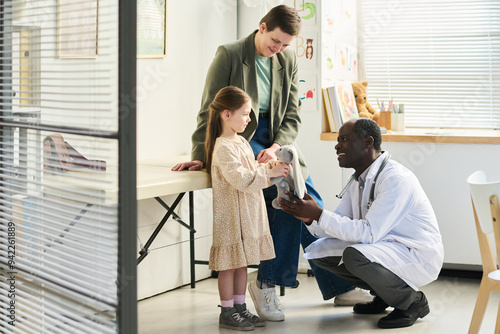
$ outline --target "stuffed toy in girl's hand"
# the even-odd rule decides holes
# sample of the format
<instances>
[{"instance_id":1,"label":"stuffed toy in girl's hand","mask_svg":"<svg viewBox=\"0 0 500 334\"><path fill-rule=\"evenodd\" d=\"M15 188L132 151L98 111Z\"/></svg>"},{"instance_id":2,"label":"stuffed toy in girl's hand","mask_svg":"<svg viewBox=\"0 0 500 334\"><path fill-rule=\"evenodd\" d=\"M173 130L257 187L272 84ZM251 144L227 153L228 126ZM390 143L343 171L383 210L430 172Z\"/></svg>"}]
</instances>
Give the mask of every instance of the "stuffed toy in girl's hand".
<instances>
[{"instance_id":1,"label":"stuffed toy in girl's hand","mask_svg":"<svg viewBox=\"0 0 500 334\"><path fill-rule=\"evenodd\" d=\"M277 186L278 192L278 197L272 201L272 206L277 209L280 209L278 198L283 198L289 200L289 196L284 193L286 191L294 192L295 189L297 197L303 199L306 187L304 180L301 174L301 169L298 157L298 154L294 146L290 145L286 145L279 148L275 153L279 161L280 161L288 165L290 171L286 178L283 177L271 178L271 182Z\"/></svg>"}]
</instances>

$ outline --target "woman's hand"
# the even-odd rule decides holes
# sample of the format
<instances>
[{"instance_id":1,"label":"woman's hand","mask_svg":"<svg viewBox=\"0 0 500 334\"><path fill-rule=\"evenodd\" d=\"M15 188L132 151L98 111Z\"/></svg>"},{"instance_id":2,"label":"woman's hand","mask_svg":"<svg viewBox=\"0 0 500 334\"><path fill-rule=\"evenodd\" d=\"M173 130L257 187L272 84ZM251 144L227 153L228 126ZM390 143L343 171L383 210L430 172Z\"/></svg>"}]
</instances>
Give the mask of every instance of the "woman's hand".
<instances>
[{"instance_id":1,"label":"woman's hand","mask_svg":"<svg viewBox=\"0 0 500 334\"><path fill-rule=\"evenodd\" d=\"M203 162L199 160L193 160L193 161L176 164L171 170L174 171L180 171L186 169L190 170L191 171L197 170L201 170L203 166Z\"/></svg>"},{"instance_id":2,"label":"woman's hand","mask_svg":"<svg viewBox=\"0 0 500 334\"><path fill-rule=\"evenodd\" d=\"M275 151L280 147L279 145L275 143L270 147L259 152L259 153L256 158L258 163L266 163L271 160L276 160L277 158L275 154Z\"/></svg>"}]
</instances>

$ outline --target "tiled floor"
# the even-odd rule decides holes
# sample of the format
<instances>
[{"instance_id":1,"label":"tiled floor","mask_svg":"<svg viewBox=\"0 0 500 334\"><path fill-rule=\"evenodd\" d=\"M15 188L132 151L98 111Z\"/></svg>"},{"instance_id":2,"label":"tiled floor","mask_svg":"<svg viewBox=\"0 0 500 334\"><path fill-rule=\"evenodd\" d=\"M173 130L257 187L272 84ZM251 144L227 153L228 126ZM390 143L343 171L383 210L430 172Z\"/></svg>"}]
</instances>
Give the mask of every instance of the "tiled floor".
<instances>
[{"instance_id":1,"label":"tiled floor","mask_svg":"<svg viewBox=\"0 0 500 334\"><path fill-rule=\"evenodd\" d=\"M381 315L357 315L352 312L352 307L344 307L334 306L333 301L323 301L314 278L299 273L300 286L295 289L286 289L285 296L280 297L286 318L284 322L268 322L267 327L256 329L251 333L298 333L302 334L319 333L368 333L384 331L390 333L454 333L467 333L479 286L480 279L448 277L440 277L437 281L422 288L429 301L431 312L426 318L419 319L411 328L386 330L378 329L376 324ZM236 333L236 331L218 328L219 303L216 278L198 282L195 289L185 287L151 298L139 302L139 333L144 334L171 333L182 334ZM490 298L480 333L493 333L500 296L494 293ZM247 300L250 309L254 311L253 304L247 291ZM255 273L250 273L249 281L255 277Z\"/></svg>"}]
</instances>

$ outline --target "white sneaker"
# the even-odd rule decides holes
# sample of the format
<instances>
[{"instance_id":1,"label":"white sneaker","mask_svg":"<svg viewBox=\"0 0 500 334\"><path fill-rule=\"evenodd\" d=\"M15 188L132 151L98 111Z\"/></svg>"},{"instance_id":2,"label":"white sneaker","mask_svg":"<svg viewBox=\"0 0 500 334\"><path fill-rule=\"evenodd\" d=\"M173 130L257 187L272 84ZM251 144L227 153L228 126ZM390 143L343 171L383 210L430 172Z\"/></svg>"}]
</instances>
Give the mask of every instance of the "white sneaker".
<instances>
[{"instance_id":1,"label":"white sneaker","mask_svg":"<svg viewBox=\"0 0 500 334\"><path fill-rule=\"evenodd\" d=\"M358 303L369 302L373 300L374 296L369 293L369 291L357 288L342 294L335 297L334 304L340 306L353 306Z\"/></svg>"},{"instance_id":2,"label":"white sneaker","mask_svg":"<svg viewBox=\"0 0 500 334\"><path fill-rule=\"evenodd\" d=\"M257 312L260 317L268 321L284 321L285 317L283 312L280 309L280 302L276 295L275 288L259 289L257 285L257 280L255 279L249 283L248 288L250 295L252 299Z\"/></svg>"}]
</instances>

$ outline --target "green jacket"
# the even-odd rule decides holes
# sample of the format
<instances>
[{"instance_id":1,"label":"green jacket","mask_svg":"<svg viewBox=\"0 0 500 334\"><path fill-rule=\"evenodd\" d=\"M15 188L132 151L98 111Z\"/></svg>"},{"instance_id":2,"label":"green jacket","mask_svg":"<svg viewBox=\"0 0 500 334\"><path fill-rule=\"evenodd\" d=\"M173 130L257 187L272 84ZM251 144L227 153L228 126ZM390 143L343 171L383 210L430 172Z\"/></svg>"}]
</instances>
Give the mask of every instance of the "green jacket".
<instances>
[{"instance_id":1,"label":"green jacket","mask_svg":"<svg viewBox=\"0 0 500 334\"><path fill-rule=\"evenodd\" d=\"M228 85L236 86L244 90L252 98L252 106L251 121L245 130L241 135L250 141L257 127L258 122L259 104L255 57L255 45L254 40L257 29L247 37L218 47L215 57L208 70L200 110L197 117L197 128L192 136L192 160L198 160L205 161L204 143L206 135L206 129L210 104L219 90ZM294 51L288 49L271 57L272 68L271 80L270 125L270 142L279 144L281 146L294 143L297 136L301 121L299 113L301 105L298 90L298 65L296 56ZM307 169L299 152L304 180L308 175Z\"/></svg>"}]
</instances>

